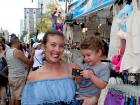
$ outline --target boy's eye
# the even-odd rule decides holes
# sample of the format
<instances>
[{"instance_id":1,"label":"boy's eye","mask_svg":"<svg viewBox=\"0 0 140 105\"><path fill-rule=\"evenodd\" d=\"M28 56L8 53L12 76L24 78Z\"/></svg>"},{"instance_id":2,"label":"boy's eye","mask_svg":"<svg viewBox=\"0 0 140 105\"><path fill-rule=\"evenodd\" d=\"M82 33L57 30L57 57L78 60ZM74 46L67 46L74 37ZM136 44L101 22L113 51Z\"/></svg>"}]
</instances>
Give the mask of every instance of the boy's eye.
<instances>
[{"instance_id":1,"label":"boy's eye","mask_svg":"<svg viewBox=\"0 0 140 105\"><path fill-rule=\"evenodd\" d=\"M51 46L55 47L57 45L55 44L51 44Z\"/></svg>"},{"instance_id":2,"label":"boy's eye","mask_svg":"<svg viewBox=\"0 0 140 105\"><path fill-rule=\"evenodd\" d=\"M64 45L62 44L60 45L59 46L59 47L64 48Z\"/></svg>"},{"instance_id":3,"label":"boy's eye","mask_svg":"<svg viewBox=\"0 0 140 105\"><path fill-rule=\"evenodd\" d=\"M88 57L91 55L86 55Z\"/></svg>"}]
</instances>

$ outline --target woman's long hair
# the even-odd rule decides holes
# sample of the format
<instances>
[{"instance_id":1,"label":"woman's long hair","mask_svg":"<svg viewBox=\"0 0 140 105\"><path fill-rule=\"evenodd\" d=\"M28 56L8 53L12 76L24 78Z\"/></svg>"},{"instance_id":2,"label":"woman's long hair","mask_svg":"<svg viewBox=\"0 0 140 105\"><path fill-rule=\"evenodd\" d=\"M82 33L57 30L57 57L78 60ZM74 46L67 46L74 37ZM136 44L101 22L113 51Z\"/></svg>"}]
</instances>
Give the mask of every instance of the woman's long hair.
<instances>
[{"instance_id":1,"label":"woman's long hair","mask_svg":"<svg viewBox=\"0 0 140 105\"><path fill-rule=\"evenodd\" d=\"M3 42L0 42L2 46L3 50L5 50L5 46Z\"/></svg>"}]
</instances>

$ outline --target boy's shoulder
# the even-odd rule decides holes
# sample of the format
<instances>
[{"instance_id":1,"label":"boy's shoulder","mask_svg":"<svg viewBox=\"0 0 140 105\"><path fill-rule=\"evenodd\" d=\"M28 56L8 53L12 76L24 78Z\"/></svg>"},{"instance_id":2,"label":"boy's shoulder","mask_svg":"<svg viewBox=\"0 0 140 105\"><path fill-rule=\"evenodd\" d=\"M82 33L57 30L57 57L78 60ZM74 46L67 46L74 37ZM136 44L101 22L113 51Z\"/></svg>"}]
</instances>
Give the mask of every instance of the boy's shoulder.
<instances>
[{"instance_id":1,"label":"boy's shoulder","mask_svg":"<svg viewBox=\"0 0 140 105\"><path fill-rule=\"evenodd\" d=\"M105 63L103 62L102 62L100 64L94 65L100 68L105 68L109 66Z\"/></svg>"},{"instance_id":2,"label":"boy's shoulder","mask_svg":"<svg viewBox=\"0 0 140 105\"><path fill-rule=\"evenodd\" d=\"M83 64L84 68L88 68L95 69L95 68L99 69L103 69L108 68L108 65L102 62L101 63L94 65L84 64L84 66Z\"/></svg>"},{"instance_id":3,"label":"boy's shoulder","mask_svg":"<svg viewBox=\"0 0 140 105\"><path fill-rule=\"evenodd\" d=\"M94 66L93 65L93 69L98 70L96 71L101 71L105 70L105 71L109 69L108 67L109 66L104 63L99 63L101 64L98 64Z\"/></svg>"}]
</instances>

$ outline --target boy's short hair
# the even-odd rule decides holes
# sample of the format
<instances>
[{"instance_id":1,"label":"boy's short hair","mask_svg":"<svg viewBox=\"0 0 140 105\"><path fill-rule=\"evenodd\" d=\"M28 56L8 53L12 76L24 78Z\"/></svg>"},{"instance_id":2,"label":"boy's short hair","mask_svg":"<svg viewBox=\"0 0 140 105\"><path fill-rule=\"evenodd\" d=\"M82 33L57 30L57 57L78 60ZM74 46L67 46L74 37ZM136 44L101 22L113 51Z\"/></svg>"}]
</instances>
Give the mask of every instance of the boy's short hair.
<instances>
[{"instance_id":1,"label":"boy's short hair","mask_svg":"<svg viewBox=\"0 0 140 105\"><path fill-rule=\"evenodd\" d=\"M87 36L83 39L85 40L82 40L80 45L80 49L87 49L92 50L98 52L100 50L104 51L103 50L103 46L102 39L100 37L92 36Z\"/></svg>"}]
</instances>

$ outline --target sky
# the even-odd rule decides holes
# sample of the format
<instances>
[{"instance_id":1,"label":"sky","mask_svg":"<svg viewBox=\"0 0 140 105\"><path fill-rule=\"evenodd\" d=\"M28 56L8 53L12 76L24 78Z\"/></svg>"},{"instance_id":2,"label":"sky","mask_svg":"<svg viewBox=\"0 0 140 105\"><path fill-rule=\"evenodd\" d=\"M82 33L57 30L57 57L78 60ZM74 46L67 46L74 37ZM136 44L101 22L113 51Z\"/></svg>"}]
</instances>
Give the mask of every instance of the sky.
<instances>
[{"instance_id":1,"label":"sky","mask_svg":"<svg viewBox=\"0 0 140 105\"><path fill-rule=\"evenodd\" d=\"M0 28L2 28L4 30L8 30L11 35L11 33L20 34L20 20L23 19L24 19L24 8L28 8L37 7L37 0L34 0L33 4L32 1L33 0L0 0Z\"/></svg>"}]
</instances>

